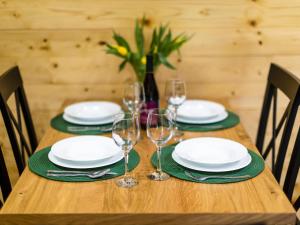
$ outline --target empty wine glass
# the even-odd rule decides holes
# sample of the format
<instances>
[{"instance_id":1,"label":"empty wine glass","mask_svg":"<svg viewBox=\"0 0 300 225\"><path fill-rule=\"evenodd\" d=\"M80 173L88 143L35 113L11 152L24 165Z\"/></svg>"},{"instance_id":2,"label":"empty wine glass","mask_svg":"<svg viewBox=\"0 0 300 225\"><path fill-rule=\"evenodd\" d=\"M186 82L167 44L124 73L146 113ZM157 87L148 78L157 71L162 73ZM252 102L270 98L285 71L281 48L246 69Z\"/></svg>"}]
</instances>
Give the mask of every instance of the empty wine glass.
<instances>
[{"instance_id":1,"label":"empty wine glass","mask_svg":"<svg viewBox=\"0 0 300 225\"><path fill-rule=\"evenodd\" d=\"M138 114L145 102L145 93L144 88L142 83L138 82L130 82L126 84L125 85L124 90L123 103L125 104L129 111L138 115Z\"/></svg>"},{"instance_id":2,"label":"empty wine glass","mask_svg":"<svg viewBox=\"0 0 300 225\"><path fill-rule=\"evenodd\" d=\"M129 188L134 186L138 183L137 179L131 176L129 176L128 172L128 168L129 154L135 144L136 144L140 134L137 117L134 114L130 113L123 113L116 115L115 119L113 123L112 132L112 136L116 144L121 147L124 152L125 166L125 171L124 176L116 181L117 185L121 187Z\"/></svg>"},{"instance_id":3,"label":"empty wine glass","mask_svg":"<svg viewBox=\"0 0 300 225\"><path fill-rule=\"evenodd\" d=\"M185 82L182 80L178 79L174 79L172 80L168 80L166 83L165 92L165 96L169 106L170 106L174 109L174 113L175 119L174 117L175 124L174 129L175 131L173 137L174 135L175 140L179 140L180 142L182 135L183 137L183 132L179 130L177 124L176 125L177 118L177 114L179 106L183 104L183 103L186 99L186 93Z\"/></svg>"},{"instance_id":4,"label":"empty wine glass","mask_svg":"<svg viewBox=\"0 0 300 225\"><path fill-rule=\"evenodd\" d=\"M150 173L148 177L153 180L163 181L168 179L169 177L170 176L162 171L161 152L162 147L172 138L173 128L173 115L171 111L166 109L153 109L149 111L147 121L147 135L156 146L157 150L157 168L155 172Z\"/></svg>"}]
</instances>

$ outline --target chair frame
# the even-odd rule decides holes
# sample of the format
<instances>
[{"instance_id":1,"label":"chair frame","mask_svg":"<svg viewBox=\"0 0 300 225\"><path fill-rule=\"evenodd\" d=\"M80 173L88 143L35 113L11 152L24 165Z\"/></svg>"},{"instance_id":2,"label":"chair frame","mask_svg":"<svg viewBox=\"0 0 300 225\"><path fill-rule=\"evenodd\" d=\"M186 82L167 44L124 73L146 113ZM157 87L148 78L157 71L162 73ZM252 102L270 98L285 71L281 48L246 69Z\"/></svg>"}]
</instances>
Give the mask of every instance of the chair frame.
<instances>
[{"instance_id":1,"label":"chair frame","mask_svg":"<svg viewBox=\"0 0 300 225\"><path fill-rule=\"evenodd\" d=\"M1 147L0 148L0 174L1 172L0 181L0 185L3 198L4 202L6 200L8 196L12 189L12 188L8 173L4 158ZM2 205L2 204L1 200L0 203L0 209Z\"/></svg>"},{"instance_id":2,"label":"chair frame","mask_svg":"<svg viewBox=\"0 0 300 225\"><path fill-rule=\"evenodd\" d=\"M265 160L270 152L272 152L272 171L277 181L280 182L281 177L286 154L298 109L300 104L300 79L284 69L275 64L272 63L270 69L261 113L257 135L256 145ZM300 166L300 128L299 126L296 139L288 165L288 169L284 181L283 190L290 201L292 200L294 189ZM284 93L288 97L290 101L278 124L277 123L276 113L277 109L277 93L278 89ZM264 151L263 149L266 131L271 108L272 103L272 138ZM276 147L275 142L278 135L283 127L283 131L279 146L277 157L275 157L276 153ZM297 211L300 206L300 195L294 203L294 207Z\"/></svg>"},{"instance_id":3,"label":"chair frame","mask_svg":"<svg viewBox=\"0 0 300 225\"><path fill-rule=\"evenodd\" d=\"M25 152L29 156L33 153L37 146L37 139L32 120L26 96L23 85L23 82L20 73L19 68L15 66L3 74L0 78L0 107L5 126L7 131L14 156L17 166L20 175L24 169L26 165L25 158ZM17 120L14 116L12 112L7 104L7 101L12 94L15 94L15 99L17 115ZM24 120L30 144L30 146L28 145L22 130L22 114ZM17 136L14 127L19 135L19 139L20 145L18 142Z\"/></svg>"},{"instance_id":4,"label":"chair frame","mask_svg":"<svg viewBox=\"0 0 300 225\"><path fill-rule=\"evenodd\" d=\"M299 128L296 139L291 156L290 162L289 163L285 181L284 180L284 184L283 189L289 199L292 200L293 193L297 178L299 170L300 164L300 126ZM296 202L300 200L300 195L298 199L295 203L294 206L297 210L300 206L300 202L298 203Z\"/></svg>"}]
</instances>

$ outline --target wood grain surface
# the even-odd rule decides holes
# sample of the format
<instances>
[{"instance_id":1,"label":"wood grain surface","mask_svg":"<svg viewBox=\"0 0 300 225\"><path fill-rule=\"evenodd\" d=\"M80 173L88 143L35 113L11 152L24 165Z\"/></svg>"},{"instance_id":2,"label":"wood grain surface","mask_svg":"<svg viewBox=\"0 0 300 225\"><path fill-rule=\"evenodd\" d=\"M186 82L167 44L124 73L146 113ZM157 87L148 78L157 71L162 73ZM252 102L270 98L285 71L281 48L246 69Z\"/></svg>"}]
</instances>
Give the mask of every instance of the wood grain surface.
<instances>
[{"instance_id":1,"label":"wood grain surface","mask_svg":"<svg viewBox=\"0 0 300 225\"><path fill-rule=\"evenodd\" d=\"M188 96L197 98L230 97L232 105L241 114L244 124L254 139L257 126L245 119L249 116L258 117L269 66L271 62L279 63L296 74L300 74L300 25L300 0L281 1L277 0L188 0L184 1L176 0L76 0L47 0L43 1L33 0L22 1L16 0L0 0L0 74L15 64L20 66L25 85L39 138L44 134L48 121L57 111L65 98L105 98L111 95L119 96L123 81L134 76L132 69L128 67L119 75L118 70L119 59L110 55L106 55L101 41L111 41L113 29L122 34L133 44L134 20L146 15L149 23L145 30L148 43L151 29L161 23L170 23L174 33L186 32L195 36L182 48L182 62L178 63L175 55L170 61L176 65L177 71L168 70L161 67L156 76L162 94L165 80L173 76L181 76L190 87ZM9 148L4 132L0 130L0 140L7 157Z\"/></svg>"},{"instance_id":2,"label":"wood grain surface","mask_svg":"<svg viewBox=\"0 0 300 225\"><path fill-rule=\"evenodd\" d=\"M151 165L150 158L155 148L143 131L143 139L135 147L141 158L140 165L131 173L139 179L139 185L131 189L126 189L117 187L114 179L96 182L74 183L52 181L40 177L32 173L26 168L13 190L0 213L0 225L15 224L52 224L106 224L111 225L124 224L128 225L141 224L164 224L168 225L183 224L191 225L202 224L294 224L296 215L294 210L267 167L261 174L254 178L243 182L227 184L203 184L184 181L174 178L161 182L151 181L145 176L154 169ZM250 149L256 150L241 123L235 127L219 131L209 132L185 132L184 138L210 136L228 138L240 142ZM51 145L57 141L72 135L59 132L49 127L46 134L42 139L38 149Z\"/></svg>"}]
</instances>

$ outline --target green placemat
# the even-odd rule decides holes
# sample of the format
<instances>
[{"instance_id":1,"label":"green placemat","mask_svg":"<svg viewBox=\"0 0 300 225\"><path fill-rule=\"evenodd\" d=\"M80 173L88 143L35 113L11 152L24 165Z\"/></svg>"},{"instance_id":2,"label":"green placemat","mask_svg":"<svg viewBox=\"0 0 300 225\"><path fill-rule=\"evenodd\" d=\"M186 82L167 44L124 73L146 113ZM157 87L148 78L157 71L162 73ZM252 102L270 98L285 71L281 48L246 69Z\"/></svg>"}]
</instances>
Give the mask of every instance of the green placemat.
<instances>
[{"instance_id":1,"label":"green placemat","mask_svg":"<svg viewBox=\"0 0 300 225\"><path fill-rule=\"evenodd\" d=\"M224 183L232 183L247 180L252 178L256 176L261 173L264 169L265 164L263 159L258 155L252 151L248 150L252 158L251 163L247 166L241 169L233 171L227 172L213 172L215 173L207 172L197 171L186 168L178 164L174 161L172 157L172 153L176 145L169 145L171 146L164 147L161 154L162 160L162 170L172 176L180 179L194 182L205 183L219 184ZM250 175L250 178L225 179L210 179L203 181L198 181L191 178L185 175L184 171L189 171L195 176L221 175L234 176ZM156 168L157 162L157 156L155 152L150 159L152 163Z\"/></svg>"},{"instance_id":2,"label":"green placemat","mask_svg":"<svg viewBox=\"0 0 300 225\"><path fill-rule=\"evenodd\" d=\"M57 130L60 131L67 133L77 134L84 135L94 135L111 132L111 129L112 123L110 124L98 125L79 125L70 123L64 120L62 114L60 114L56 116L51 120L51 127L52 127ZM80 129L87 129L79 131L81 130L73 131L69 129L73 127L74 129L74 127Z\"/></svg>"},{"instance_id":3,"label":"green placemat","mask_svg":"<svg viewBox=\"0 0 300 225\"><path fill-rule=\"evenodd\" d=\"M238 124L239 124L240 120L238 115L232 112L228 111L228 117L225 119L219 122L206 124L191 124L179 122L177 122L177 125L180 130L187 131L193 131L197 132L202 131L202 132L209 131L220 130L232 127Z\"/></svg>"},{"instance_id":4,"label":"green placemat","mask_svg":"<svg viewBox=\"0 0 300 225\"><path fill-rule=\"evenodd\" d=\"M45 178L58 181L73 182L86 182L104 180L120 176L124 174L124 159L116 163L101 168L101 169L110 168L112 173L113 172L117 173L117 175L106 175L102 177L93 179L88 177L51 177L47 176L47 170L66 170L66 168L58 166L52 163L48 158L48 154L51 148L52 147L47 147L42 149L31 156L28 162L29 168L32 172L41 176ZM129 163L128 167L130 171L134 169L138 164L140 160L138 153L134 150L132 150L129 155ZM85 169L85 171L94 171L100 169L94 168L92 169ZM69 170L75 170L74 168ZM84 169L80 169L81 172Z\"/></svg>"}]
</instances>

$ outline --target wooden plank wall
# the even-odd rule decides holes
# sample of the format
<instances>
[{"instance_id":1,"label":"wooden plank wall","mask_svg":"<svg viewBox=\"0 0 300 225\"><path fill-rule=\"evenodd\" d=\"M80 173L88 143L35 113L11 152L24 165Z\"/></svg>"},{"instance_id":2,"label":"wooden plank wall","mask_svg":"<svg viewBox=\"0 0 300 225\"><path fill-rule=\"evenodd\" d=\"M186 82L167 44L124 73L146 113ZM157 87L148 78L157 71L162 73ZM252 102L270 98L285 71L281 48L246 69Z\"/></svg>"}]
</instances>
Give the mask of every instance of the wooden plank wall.
<instances>
[{"instance_id":1,"label":"wooden plank wall","mask_svg":"<svg viewBox=\"0 0 300 225\"><path fill-rule=\"evenodd\" d=\"M178 68L176 72L161 67L156 76L161 92L166 79L178 75L187 81L189 97L213 98L229 98L233 107L240 115L251 136L255 136L258 118L269 65L272 61L278 63L297 74L300 74L300 0L225 0L125 0L121 1L113 0L49 0L45 1L33 0L0 0L0 73L17 64L21 70L38 134L41 137L51 118L57 111L65 98L95 98L102 99L112 95L119 98L122 94L122 83L133 75L133 70L129 67L119 75L117 68L120 60L105 54L101 41L110 41L113 29L121 33L129 39L133 39L134 18L145 16L149 19L149 26L145 28L149 42L149 33L152 28L160 23L170 23L174 33L186 32L195 36L182 50L182 62L176 62L176 57L171 58ZM3 142L4 131L1 127L0 136Z\"/></svg>"}]
</instances>

